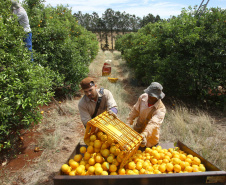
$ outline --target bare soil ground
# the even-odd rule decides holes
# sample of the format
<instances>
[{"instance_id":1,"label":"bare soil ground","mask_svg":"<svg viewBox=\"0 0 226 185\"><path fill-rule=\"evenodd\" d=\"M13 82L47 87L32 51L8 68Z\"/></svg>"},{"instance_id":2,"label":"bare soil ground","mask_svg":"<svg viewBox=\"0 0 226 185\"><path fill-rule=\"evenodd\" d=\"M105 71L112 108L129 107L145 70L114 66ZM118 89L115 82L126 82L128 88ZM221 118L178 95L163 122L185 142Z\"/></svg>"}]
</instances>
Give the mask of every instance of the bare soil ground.
<instances>
[{"instance_id":1,"label":"bare soil ground","mask_svg":"<svg viewBox=\"0 0 226 185\"><path fill-rule=\"evenodd\" d=\"M71 101L63 100L60 105L62 109L67 110L66 115L59 114L59 107L52 102L47 106L40 107L44 111L43 120L40 124L28 130L21 130L22 137L18 144L19 149L13 160L5 159L0 166L0 184L5 185L20 185L24 184L33 185L53 185L53 177L59 173L61 167L68 159L75 148L79 141L83 140L83 138L85 131L83 124L81 122L77 106L82 94ZM222 116L215 117L217 127L226 131L225 124L226 122L226 118ZM124 79L124 84L135 91L128 91L128 96L131 96L131 92L137 93L136 88L129 85L128 80ZM99 74L93 75L97 81L101 75ZM55 134L57 138L48 140L48 136L54 136ZM128 106L130 107L136 102L127 102ZM132 94L137 97L139 94ZM35 150L36 147L41 150ZM122 77L123 73L120 74ZM70 107L72 107L70 112ZM61 132L57 134L56 132Z\"/></svg>"}]
</instances>

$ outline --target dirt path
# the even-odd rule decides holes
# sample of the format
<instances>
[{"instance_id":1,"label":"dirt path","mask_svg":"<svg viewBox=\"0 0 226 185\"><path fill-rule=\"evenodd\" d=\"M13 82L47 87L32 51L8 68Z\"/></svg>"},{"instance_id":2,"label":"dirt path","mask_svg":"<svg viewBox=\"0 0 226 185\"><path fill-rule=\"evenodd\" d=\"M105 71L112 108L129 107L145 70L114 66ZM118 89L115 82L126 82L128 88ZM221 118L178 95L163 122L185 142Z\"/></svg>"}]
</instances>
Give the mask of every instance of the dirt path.
<instances>
[{"instance_id":1,"label":"dirt path","mask_svg":"<svg viewBox=\"0 0 226 185\"><path fill-rule=\"evenodd\" d=\"M24 184L31 185L53 185L53 177L59 172L60 168L68 159L78 143L83 138L85 131L83 124L81 123L77 104L82 96L74 98L73 100L64 100L62 103L58 102L62 109L66 112L65 116L59 114L59 108L53 103L48 106L41 108L44 112L43 117L44 117L41 123L30 130L23 131L21 145L20 153L17 154L13 160L3 162L0 168L0 184L5 185L20 185ZM121 59L114 58L115 73L125 85L124 88L129 89L128 96L134 96L133 101L124 102L130 107L136 102L138 96L143 88L129 86L128 79L120 65ZM90 67L90 76L94 77L98 84L98 82L102 74L101 71L103 63L110 59L113 59L113 53L107 52L100 52ZM34 151L35 147L39 147L41 150L37 152ZM219 129L225 129L223 122L222 123L224 126ZM130 95L132 91L134 95Z\"/></svg>"}]
</instances>

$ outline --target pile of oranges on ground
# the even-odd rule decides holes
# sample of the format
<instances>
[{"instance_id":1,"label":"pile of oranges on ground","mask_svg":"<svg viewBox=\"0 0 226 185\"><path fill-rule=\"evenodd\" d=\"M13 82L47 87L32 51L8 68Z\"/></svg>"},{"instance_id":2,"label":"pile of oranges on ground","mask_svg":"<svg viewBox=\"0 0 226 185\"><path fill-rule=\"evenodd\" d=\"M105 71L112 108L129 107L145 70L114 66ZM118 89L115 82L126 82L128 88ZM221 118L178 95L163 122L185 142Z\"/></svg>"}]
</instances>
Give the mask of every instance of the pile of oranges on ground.
<instances>
[{"instance_id":1,"label":"pile of oranges on ground","mask_svg":"<svg viewBox=\"0 0 226 185\"><path fill-rule=\"evenodd\" d=\"M62 164L61 170L64 174L72 176L79 175L128 175L151 174L178 173L200 172L204 172L206 170L200 159L184 152L177 147L174 148L164 149L159 145L156 147L149 148L147 147L144 151L138 150L133 156L129 158L125 166L119 167L126 154L120 145L101 131L98 132L90 136L89 143L87 147L84 146L80 147L80 154L76 154L73 159L69 160L68 164Z\"/></svg>"}]
</instances>

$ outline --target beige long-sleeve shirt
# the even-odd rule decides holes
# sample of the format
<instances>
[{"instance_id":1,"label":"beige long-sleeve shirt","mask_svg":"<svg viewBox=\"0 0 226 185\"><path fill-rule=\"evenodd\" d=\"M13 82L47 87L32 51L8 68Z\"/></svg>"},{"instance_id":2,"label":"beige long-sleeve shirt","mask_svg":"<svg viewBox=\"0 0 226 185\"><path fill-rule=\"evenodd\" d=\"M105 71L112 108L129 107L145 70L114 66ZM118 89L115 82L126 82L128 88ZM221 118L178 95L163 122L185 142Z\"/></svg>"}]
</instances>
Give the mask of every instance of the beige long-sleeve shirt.
<instances>
[{"instance_id":1,"label":"beige long-sleeve shirt","mask_svg":"<svg viewBox=\"0 0 226 185\"><path fill-rule=\"evenodd\" d=\"M134 128L137 132L142 133L146 136L147 142L146 147L151 147L155 145L159 142L160 126L164 119L166 111L166 109L164 105L161 100L159 100L152 106L148 107L148 94L144 93L139 98L137 102L133 107L130 113L128 118L127 118L129 123L132 124L135 118L137 118L137 120L135 124L134 123ZM150 114L152 116L149 116L149 112ZM147 118L150 117L150 119Z\"/></svg>"},{"instance_id":2,"label":"beige long-sleeve shirt","mask_svg":"<svg viewBox=\"0 0 226 185\"><path fill-rule=\"evenodd\" d=\"M94 114L96 106L97 101L90 100L85 94L79 102L78 106L80 114L81 119L84 125L86 126L87 122L92 119L92 115ZM104 95L100 94L100 89L97 89L98 95L98 97L102 96L101 102L99 108L97 112L97 116L98 115L102 113L107 110L109 110L114 107L115 108L117 109L117 105L114 99L112 94L109 90L105 89L104 90Z\"/></svg>"}]
</instances>

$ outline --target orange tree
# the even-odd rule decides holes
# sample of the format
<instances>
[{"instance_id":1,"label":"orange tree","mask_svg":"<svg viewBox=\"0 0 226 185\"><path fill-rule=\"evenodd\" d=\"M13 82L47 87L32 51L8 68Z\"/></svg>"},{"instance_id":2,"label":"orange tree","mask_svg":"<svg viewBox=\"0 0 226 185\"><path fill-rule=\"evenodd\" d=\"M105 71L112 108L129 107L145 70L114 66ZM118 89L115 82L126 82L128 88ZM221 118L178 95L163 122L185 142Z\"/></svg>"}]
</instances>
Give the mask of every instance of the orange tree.
<instances>
[{"instance_id":1,"label":"orange tree","mask_svg":"<svg viewBox=\"0 0 226 185\"><path fill-rule=\"evenodd\" d=\"M48 66L53 70L58 73L63 80L61 85L64 87L69 87L71 93L75 92L78 88L79 81L88 74L88 67L90 63L95 57L98 51L98 42L95 35L79 25L75 17L71 14L71 10L67 7L60 5L55 8L50 6L46 6L39 0L25 0L24 5L27 9L30 20L33 37L33 49L39 54L35 57L35 61L43 66Z\"/></svg>"},{"instance_id":2,"label":"orange tree","mask_svg":"<svg viewBox=\"0 0 226 185\"><path fill-rule=\"evenodd\" d=\"M10 148L16 139L18 139L15 134L19 133L18 129L24 128L28 127L31 123L38 123L42 117L37 107L48 102L53 93L52 89L53 83L53 79L57 79L55 73L48 68L43 67L31 62L31 57L30 53L24 45L23 39L25 34L22 27L18 24L17 17L10 12L11 1L2 1L0 7L2 12L0 16L0 88L0 150Z\"/></svg>"},{"instance_id":3,"label":"orange tree","mask_svg":"<svg viewBox=\"0 0 226 185\"><path fill-rule=\"evenodd\" d=\"M219 85L224 85L226 77L225 68L225 60L226 53L225 49L226 39L226 11L219 8L212 8L208 10L199 18L194 16L190 7L188 10L183 9L181 14L177 17L172 18L168 21L164 20L157 23L151 24L151 23L141 29L135 34L121 37L116 40L116 48L121 51L123 51L123 56L129 65L135 72L136 78L140 80L147 85L154 81L158 81L162 83L167 94L179 97L194 97L201 101L209 101L209 103L222 107L223 96L209 96L208 91ZM123 43L130 43L130 45L126 45Z\"/></svg>"}]
</instances>

